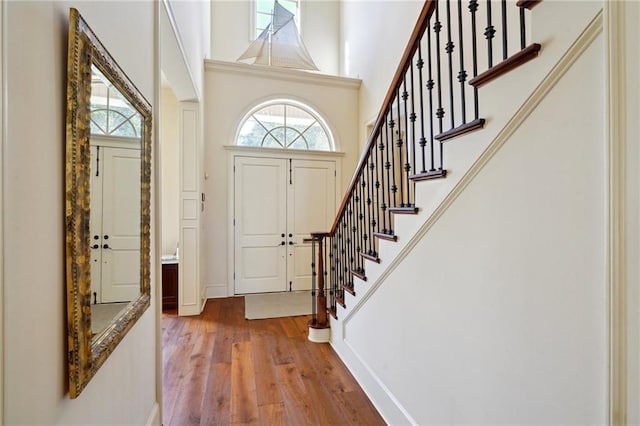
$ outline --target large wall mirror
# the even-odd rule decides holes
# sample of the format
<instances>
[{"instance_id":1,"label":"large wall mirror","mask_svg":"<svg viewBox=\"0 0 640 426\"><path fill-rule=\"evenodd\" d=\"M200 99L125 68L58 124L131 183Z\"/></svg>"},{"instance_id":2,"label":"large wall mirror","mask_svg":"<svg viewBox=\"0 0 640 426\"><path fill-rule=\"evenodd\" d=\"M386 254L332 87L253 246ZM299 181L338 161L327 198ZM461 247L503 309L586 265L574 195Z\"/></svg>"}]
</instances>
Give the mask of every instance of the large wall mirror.
<instances>
[{"instance_id":1,"label":"large wall mirror","mask_svg":"<svg viewBox=\"0 0 640 426\"><path fill-rule=\"evenodd\" d=\"M97 38L76 9L71 9L69 24L66 142L66 264L69 374L70 398L77 397L124 336L150 304L150 189L152 113L150 105Z\"/></svg>"}]
</instances>

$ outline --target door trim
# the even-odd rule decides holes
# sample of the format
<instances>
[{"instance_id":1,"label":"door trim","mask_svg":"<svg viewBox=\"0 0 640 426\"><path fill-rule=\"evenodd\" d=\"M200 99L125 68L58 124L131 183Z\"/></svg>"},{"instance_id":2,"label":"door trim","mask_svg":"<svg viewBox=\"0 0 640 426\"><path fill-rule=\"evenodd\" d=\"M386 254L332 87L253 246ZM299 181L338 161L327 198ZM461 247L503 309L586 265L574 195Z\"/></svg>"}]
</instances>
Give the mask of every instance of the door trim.
<instances>
[{"instance_id":1,"label":"door trim","mask_svg":"<svg viewBox=\"0 0 640 426\"><path fill-rule=\"evenodd\" d=\"M227 296L231 297L235 295L235 281L234 277L235 269L235 254L234 221L235 206L234 204L235 190L234 167L236 157L277 158L289 158L303 160L334 159L336 163L336 206L337 206L343 191L342 172L342 158L346 154L342 152L312 151L291 150L229 146L225 146L227 153L227 248Z\"/></svg>"}]
</instances>

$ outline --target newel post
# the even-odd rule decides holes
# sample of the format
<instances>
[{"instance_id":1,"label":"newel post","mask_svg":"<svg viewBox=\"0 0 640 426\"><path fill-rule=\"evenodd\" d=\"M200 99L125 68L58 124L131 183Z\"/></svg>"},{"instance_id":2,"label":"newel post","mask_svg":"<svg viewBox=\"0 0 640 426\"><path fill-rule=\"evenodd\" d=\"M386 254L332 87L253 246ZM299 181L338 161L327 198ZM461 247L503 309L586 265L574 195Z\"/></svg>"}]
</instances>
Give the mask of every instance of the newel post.
<instances>
[{"instance_id":1,"label":"newel post","mask_svg":"<svg viewBox=\"0 0 640 426\"><path fill-rule=\"evenodd\" d=\"M327 233L312 233L310 240L312 244L312 317L308 324L309 328L309 340L313 342L329 342L330 336L330 326L327 313L327 298L325 289L324 240L328 235ZM318 254L317 259L315 253L316 242L318 245Z\"/></svg>"}]
</instances>

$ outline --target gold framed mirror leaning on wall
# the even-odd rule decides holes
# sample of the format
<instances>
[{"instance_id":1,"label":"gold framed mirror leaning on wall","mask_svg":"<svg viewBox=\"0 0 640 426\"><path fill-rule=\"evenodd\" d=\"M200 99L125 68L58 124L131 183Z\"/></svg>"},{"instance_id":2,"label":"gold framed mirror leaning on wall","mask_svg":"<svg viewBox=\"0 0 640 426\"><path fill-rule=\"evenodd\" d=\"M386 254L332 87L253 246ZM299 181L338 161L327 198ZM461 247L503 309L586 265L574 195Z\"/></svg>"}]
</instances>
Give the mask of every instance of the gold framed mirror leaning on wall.
<instances>
[{"instance_id":1,"label":"gold framed mirror leaning on wall","mask_svg":"<svg viewBox=\"0 0 640 426\"><path fill-rule=\"evenodd\" d=\"M126 75L89 27L76 9L70 9L67 78L66 161L65 215L66 225L66 264L69 388L70 398L76 398L130 329L150 305L150 196L152 112L150 104Z\"/></svg>"}]
</instances>

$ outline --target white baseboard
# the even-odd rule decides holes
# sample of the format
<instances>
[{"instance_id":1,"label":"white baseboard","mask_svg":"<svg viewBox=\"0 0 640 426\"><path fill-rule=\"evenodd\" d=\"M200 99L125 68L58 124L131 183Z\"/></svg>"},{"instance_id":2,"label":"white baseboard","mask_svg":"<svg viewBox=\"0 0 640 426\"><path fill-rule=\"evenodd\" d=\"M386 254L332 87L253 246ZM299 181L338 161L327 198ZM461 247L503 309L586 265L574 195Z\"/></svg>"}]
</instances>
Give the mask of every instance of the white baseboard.
<instances>
[{"instance_id":1,"label":"white baseboard","mask_svg":"<svg viewBox=\"0 0 640 426\"><path fill-rule=\"evenodd\" d=\"M405 425L409 424L413 425L417 424L395 397L373 372L363 361L359 355L351 348L347 341L343 339L342 324L331 319L331 345L337 354L381 415L386 423L392 425Z\"/></svg>"},{"instance_id":2,"label":"white baseboard","mask_svg":"<svg viewBox=\"0 0 640 426\"><path fill-rule=\"evenodd\" d=\"M228 297L227 285L225 284L219 284L215 285L207 285L206 288L206 298L217 298Z\"/></svg>"},{"instance_id":3,"label":"white baseboard","mask_svg":"<svg viewBox=\"0 0 640 426\"><path fill-rule=\"evenodd\" d=\"M144 424L147 426L161 426L160 414L159 403L155 402L150 412L146 423Z\"/></svg>"}]
</instances>

